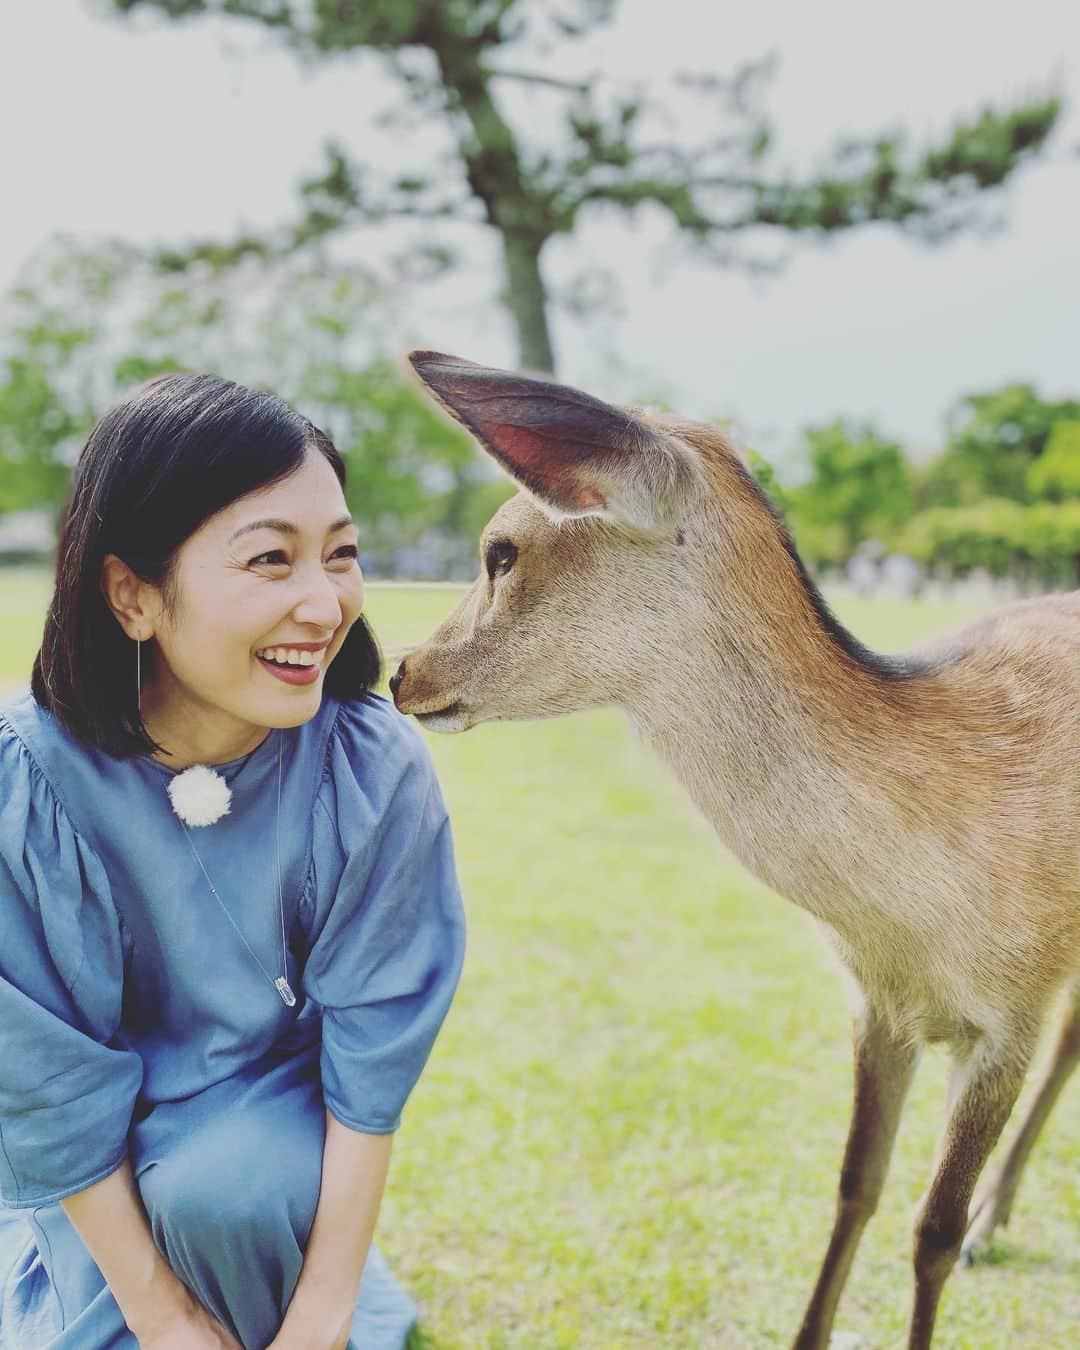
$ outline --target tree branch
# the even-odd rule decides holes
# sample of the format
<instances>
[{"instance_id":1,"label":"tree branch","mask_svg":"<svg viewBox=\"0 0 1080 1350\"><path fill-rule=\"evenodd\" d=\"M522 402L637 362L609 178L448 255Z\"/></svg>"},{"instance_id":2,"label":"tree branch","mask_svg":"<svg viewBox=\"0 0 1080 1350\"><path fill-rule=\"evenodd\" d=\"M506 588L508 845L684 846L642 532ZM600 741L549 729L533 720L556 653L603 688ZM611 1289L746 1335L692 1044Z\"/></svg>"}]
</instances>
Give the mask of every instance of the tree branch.
<instances>
[{"instance_id":1,"label":"tree branch","mask_svg":"<svg viewBox=\"0 0 1080 1350\"><path fill-rule=\"evenodd\" d=\"M270 259L318 245L352 226L395 219L488 224L498 235L508 280L502 297L539 369L550 365L541 253L552 235L570 233L584 207L605 204L630 213L641 204L659 206L695 248L720 265L773 266L772 261L744 257L737 238L743 230L755 244L763 227L775 234L829 234L883 221L933 240L996 221L983 192L1002 185L1023 161L1041 151L1059 118L1061 101L1053 95L959 122L936 146L912 151L899 133L842 141L811 171L795 175L774 156L765 93L776 64L773 53L722 74L679 74L632 81L564 78L543 69L551 44L541 34L581 35L610 18L615 0L325 0L110 0L115 11L156 10L175 20L201 15L231 16L277 30L294 49L316 57L364 49L377 52L397 74L411 110L450 129L453 151L391 181L380 181L332 145L323 174L302 185L301 217L291 225L219 245L205 243L161 255L170 266L198 257L220 267L245 257ZM552 89L561 97L566 135L555 150L513 123L492 92L498 80Z\"/></svg>"},{"instance_id":2,"label":"tree branch","mask_svg":"<svg viewBox=\"0 0 1080 1350\"><path fill-rule=\"evenodd\" d=\"M485 65L482 72L491 79L508 80L547 86L560 90L580 94L588 94L591 81L575 81L529 71L490 67Z\"/></svg>"},{"instance_id":3,"label":"tree branch","mask_svg":"<svg viewBox=\"0 0 1080 1350\"><path fill-rule=\"evenodd\" d=\"M830 233L882 221L914 230L933 241L995 218L975 208L983 190L1003 183L1019 162L1041 148L1059 118L1061 105L1055 96L1000 114L987 107L975 119L958 123L944 144L915 155L906 154L903 137L897 133L874 140L841 142L817 177L798 182L751 173L745 160L728 172L701 172L701 158L721 147L703 147L695 155L675 146L652 146L653 166L645 169L643 153L608 156L599 175L596 162L588 165L564 201L564 210L571 219L587 203L609 203L628 209L649 201L667 210L678 226L698 236L731 233L761 225L793 232Z\"/></svg>"}]
</instances>

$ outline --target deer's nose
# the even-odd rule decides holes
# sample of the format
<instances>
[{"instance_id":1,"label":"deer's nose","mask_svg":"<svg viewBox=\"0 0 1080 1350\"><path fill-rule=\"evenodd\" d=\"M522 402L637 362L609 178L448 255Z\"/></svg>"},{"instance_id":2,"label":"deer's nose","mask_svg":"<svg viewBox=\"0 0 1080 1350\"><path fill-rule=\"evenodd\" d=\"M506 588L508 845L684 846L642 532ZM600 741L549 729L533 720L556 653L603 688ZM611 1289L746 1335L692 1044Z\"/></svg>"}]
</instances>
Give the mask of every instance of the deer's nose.
<instances>
[{"instance_id":1,"label":"deer's nose","mask_svg":"<svg viewBox=\"0 0 1080 1350\"><path fill-rule=\"evenodd\" d=\"M405 662L403 659L399 666L389 681L389 686L392 696L396 699L397 693L405 674Z\"/></svg>"}]
</instances>

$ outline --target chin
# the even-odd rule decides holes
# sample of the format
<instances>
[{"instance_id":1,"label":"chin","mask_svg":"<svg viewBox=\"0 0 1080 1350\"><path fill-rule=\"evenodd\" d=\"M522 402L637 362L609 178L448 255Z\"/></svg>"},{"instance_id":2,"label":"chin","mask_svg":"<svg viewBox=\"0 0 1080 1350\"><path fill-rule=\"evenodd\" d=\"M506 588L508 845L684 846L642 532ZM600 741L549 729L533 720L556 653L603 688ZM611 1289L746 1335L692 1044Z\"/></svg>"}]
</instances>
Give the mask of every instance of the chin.
<instances>
[{"instance_id":1,"label":"chin","mask_svg":"<svg viewBox=\"0 0 1080 1350\"><path fill-rule=\"evenodd\" d=\"M453 734L466 731L476 724L465 710L458 708L449 708L435 712L415 714L415 718L426 730L443 734Z\"/></svg>"}]
</instances>

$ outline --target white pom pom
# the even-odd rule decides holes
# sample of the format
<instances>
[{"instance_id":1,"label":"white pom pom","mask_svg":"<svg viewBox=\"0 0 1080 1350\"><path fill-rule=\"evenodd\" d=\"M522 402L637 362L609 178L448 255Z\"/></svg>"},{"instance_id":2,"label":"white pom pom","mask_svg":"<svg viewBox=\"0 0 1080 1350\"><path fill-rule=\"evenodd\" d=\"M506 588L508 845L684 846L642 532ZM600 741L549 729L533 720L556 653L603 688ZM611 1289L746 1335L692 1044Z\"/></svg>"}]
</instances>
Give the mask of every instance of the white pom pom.
<instances>
[{"instance_id":1,"label":"white pom pom","mask_svg":"<svg viewBox=\"0 0 1080 1350\"><path fill-rule=\"evenodd\" d=\"M185 824L192 826L205 826L213 823L229 812L231 801L231 791L226 781L206 765L195 765L176 775L167 786L174 811Z\"/></svg>"}]
</instances>

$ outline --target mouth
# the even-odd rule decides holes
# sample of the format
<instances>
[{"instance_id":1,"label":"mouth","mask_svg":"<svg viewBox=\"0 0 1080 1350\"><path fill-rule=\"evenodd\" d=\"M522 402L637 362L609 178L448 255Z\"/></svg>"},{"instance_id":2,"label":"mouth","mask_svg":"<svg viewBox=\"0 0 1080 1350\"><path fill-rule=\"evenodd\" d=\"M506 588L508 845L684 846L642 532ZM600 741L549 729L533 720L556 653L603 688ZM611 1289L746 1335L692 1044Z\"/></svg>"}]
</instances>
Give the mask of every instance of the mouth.
<instances>
[{"instance_id":1,"label":"mouth","mask_svg":"<svg viewBox=\"0 0 1080 1350\"><path fill-rule=\"evenodd\" d=\"M281 682L296 686L309 686L318 682L323 670L323 657L329 642L319 644L315 643L291 644L260 649L255 652L255 659L266 672Z\"/></svg>"},{"instance_id":2,"label":"mouth","mask_svg":"<svg viewBox=\"0 0 1080 1350\"><path fill-rule=\"evenodd\" d=\"M415 718L425 729L438 733L450 734L468 730L473 724L465 707L459 700L437 710L414 713Z\"/></svg>"}]
</instances>

